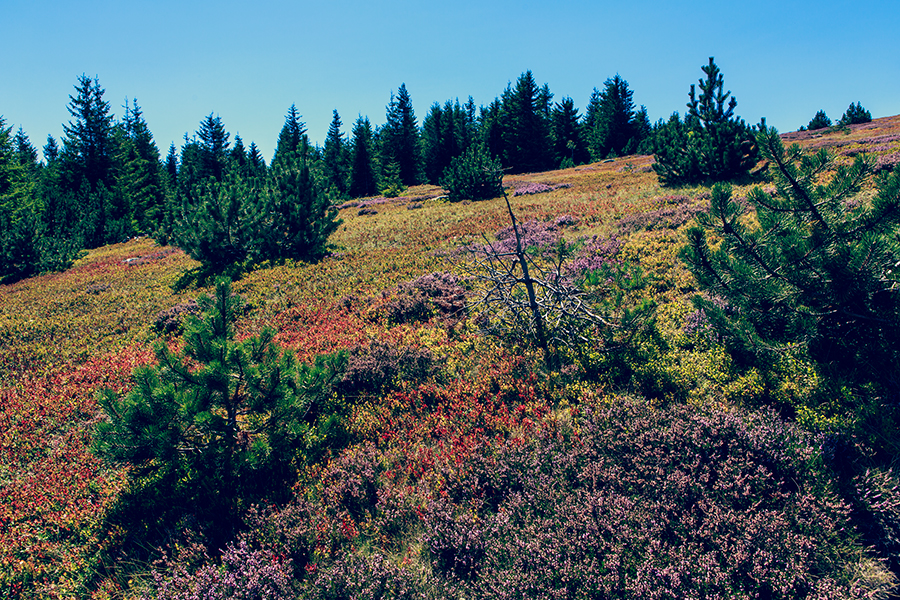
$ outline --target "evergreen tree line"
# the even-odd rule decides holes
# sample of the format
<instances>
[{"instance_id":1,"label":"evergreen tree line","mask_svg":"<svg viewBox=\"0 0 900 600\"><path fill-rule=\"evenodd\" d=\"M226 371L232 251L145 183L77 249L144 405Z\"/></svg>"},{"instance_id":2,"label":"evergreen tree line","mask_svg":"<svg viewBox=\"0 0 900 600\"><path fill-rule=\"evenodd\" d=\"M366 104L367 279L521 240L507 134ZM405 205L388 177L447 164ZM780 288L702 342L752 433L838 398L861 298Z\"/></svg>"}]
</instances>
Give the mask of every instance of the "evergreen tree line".
<instances>
[{"instance_id":1,"label":"evergreen tree line","mask_svg":"<svg viewBox=\"0 0 900 600\"><path fill-rule=\"evenodd\" d=\"M531 71L526 71L497 98L488 105L477 107L471 96L462 105L458 99L433 103L419 126L408 90L403 83L387 107L385 125L375 128L368 117L360 116L353 125L349 141L341 133L342 122L336 110L321 155L323 173L333 197L357 197L388 192L391 188L427 183L439 185L452 161L476 145L483 146L491 157L499 161L506 172L516 173L540 171L583 164L613 156L652 151L652 128L645 106L636 110L628 83L618 75L606 81L602 91L595 88L585 115L581 115L569 96L554 104L548 84L539 87Z\"/></svg>"},{"instance_id":2,"label":"evergreen tree line","mask_svg":"<svg viewBox=\"0 0 900 600\"><path fill-rule=\"evenodd\" d=\"M80 251L144 234L179 246L214 272L229 264L287 258L313 259L324 253L327 236L337 225L334 204L345 199L379 194L396 195L406 187L422 183L441 185L464 170L462 163L450 168L455 159L470 164L492 164L509 173L542 171L636 153L656 153L656 170L664 184L676 185L728 179L747 173L758 157L753 130L734 114L736 100L723 90L722 75L711 57L699 82L700 98L692 85L684 120L678 113L651 126L646 107L636 108L628 82L617 74L594 91L582 116L569 96L556 103L547 83L540 87L528 70L488 105L476 108L473 98L432 103L420 126L405 83L390 97L384 125L374 126L367 116L358 116L348 136L336 109L323 146L312 145L296 105L288 109L271 165L267 165L254 141L247 147L239 136L231 137L219 115L208 114L192 137L186 134L179 152L173 142L163 160L136 100L126 101L123 119L116 120L98 80L81 75L68 105L71 118L59 143L50 135L43 149L44 161L21 128L14 134L0 115L0 280L6 282L69 266ZM841 121L854 122L869 115L858 103Z\"/></svg>"},{"instance_id":3,"label":"evergreen tree line","mask_svg":"<svg viewBox=\"0 0 900 600\"><path fill-rule=\"evenodd\" d=\"M216 269L224 262L290 257L311 258L323 251L325 233L335 227L327 206L345 198L403 191L405 187L427 182L438 185L452 160L474 146L480 145L509 172L528 172L575 165L649 148L646 143L652 132L645 108L636 111L626 81L618 76L607 80L602 91L595 89L585 115L581 116L569 96L554 104L548 84L540 88L529 70L489 105L476 108L474 101L434 103L419 126L405 83L390 97L384 125L374 126L367 116L358 116L348 136L336 109L323 147L310 144L305 126L295 105L288 110L272 163L268 166L255 143L246 146L239 135L232 140L219 116L208 114L191 137L186 134L180 150L172 143L163 159L137 101L126 101L123 118L116 120L98 79L80 75L68 105L71 118L60 141L48 136L41 161L37 150L21 127L15 134L0 116L0 278L7 282L69 266L82 249L123 241L134 235L153 235L163 242L174 243ZM261 232L270 231L273 220L288 228L279 234L295 241L259 240ZM308 206L293 210L300 197ZM302 218L321 222L300 224Z\"/></svg>"}]
</instances>

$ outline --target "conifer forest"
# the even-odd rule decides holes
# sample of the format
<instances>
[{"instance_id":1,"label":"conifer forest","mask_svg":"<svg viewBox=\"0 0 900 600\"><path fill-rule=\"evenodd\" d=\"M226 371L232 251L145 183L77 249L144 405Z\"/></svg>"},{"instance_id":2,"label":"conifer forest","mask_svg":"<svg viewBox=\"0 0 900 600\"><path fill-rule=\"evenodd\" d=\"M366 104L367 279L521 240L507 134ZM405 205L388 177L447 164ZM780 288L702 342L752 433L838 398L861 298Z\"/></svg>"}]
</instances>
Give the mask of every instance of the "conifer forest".
<instances>
[{"instance_id":1,"label":"conifer forest","mask_svg":"<svg viewBox=\"0 0 900 600\"><path fill-rule=\"evenodd\" d=\"M345 121L334 109L325 140L310 140L301 107L287 106L273 156L235 135L215 112L202 116L178 144L160 148L137 100L127 100L117 116L98 77L76 76L62 138L37 142L0 112L0 600L88 598L98 600L279 599L891 599L900 592L900 116L873 116L855 99L834 121L821 110L791 133L743 120L720 67L710 57L684 85L685 105L655 122L619 73L604 80L581 110L526 71L487 104L449 98L416 112L406 83L386 95L386 115Z\"/></svg>"}]
</instances>

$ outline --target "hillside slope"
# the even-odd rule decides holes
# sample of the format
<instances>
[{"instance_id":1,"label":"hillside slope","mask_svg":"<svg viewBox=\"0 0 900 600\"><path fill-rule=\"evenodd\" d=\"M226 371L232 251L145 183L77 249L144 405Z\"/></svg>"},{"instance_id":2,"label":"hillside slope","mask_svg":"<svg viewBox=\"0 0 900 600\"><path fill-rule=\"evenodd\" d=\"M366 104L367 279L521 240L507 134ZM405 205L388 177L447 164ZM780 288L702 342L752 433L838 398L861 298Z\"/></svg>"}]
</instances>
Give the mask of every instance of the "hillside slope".
<instances>
[{"instance_id":1,"label":"hillside slope","mask_svg":"<svg viewBox=\"0 0 900 600\"><path fill-rule=\"evenodd\" d=\"M278 344L303 360L345 349L360 383L331 398L344 437L299 461L292 503L254 509L221 559L213 547L202 551L203 531L190 531L191 515L136 552L133 533L108 520L128 482L128 467L103 464L89 451L95 424L104 417L95 396L102 387L126 392L134 367L153 363L152 345L160 339L178 347L177 328L166 334L166 324L208 289L172 290L180 275L197 265L180 251L142 238L92 251L71 269L0 288L0 598L119 597L140 594L170 578L169 598L188 597L178 589L228 590L236 598L256 584L272 597L586 597L588 588L609 597L851 597L889 588L892 579L831 472L821 438L783 419L817 381L808 364L783 364L770 374L736 364L689 304L696 284L676 255L684 242L683 226L709 205L707 188L663 189L651 169L652 157L632 156L565 170L505 177L517 221L594 253L572 257L636 267L646 276L609 308L615 315L651 300L656 310L632 335L616 331L567 351L562 365L550 369L524 338L486 336L475 312L460 312L457 284L477 296L477 285L453 278L421 279L433 273L473 274L462 246L485 243L510 224L505 201L447 204L435 186L412 187L403 198L367 198L343 205L334 254L316 264L291 263L253 271L232 286L250 308L237 324L240 338L274 327ZM900 163L899 115L851 127L848 132L795 132L782 137L809 149L828 147L844 159L869 151L883 170ZM156 544L171 544L164 563L150 564ZM888 472L880 485L888 489L897 478Z\"/></svg>"}]
</instances>

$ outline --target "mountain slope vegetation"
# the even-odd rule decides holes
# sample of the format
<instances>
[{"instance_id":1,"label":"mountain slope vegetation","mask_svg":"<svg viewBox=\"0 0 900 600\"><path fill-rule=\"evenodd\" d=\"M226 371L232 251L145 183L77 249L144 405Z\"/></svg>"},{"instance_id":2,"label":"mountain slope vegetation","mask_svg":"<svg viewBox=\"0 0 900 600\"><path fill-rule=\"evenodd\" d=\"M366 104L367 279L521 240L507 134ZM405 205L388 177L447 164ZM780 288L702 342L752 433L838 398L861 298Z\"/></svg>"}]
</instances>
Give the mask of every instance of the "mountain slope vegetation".
<instances>
[{"instance_id":1,"label":"mountain slope vegetation","mask_svg":"<svg viewBox=\"0 0 900 600\"><path fill-rule=\"evenodd\" d=\"M185 459L177 478L157 486L152 459L135 452L127 462L94 449L116 402L134 402L143 372L162 368L160 357L185 357L185 373L217 359L190 353L199 324L217 314L205 297L215 290L211 281L185 285L184 274L200 266L182 251L144 236L91 249L67 270L30 277L0 287L0 598L142 597L317 598L759 597L774 598L890 597L900 566L900 493L889 450L898 446L887 383L857 403L830 394L834 379L796 343L761 361L736 351L705 306L729 310L717 296L693 303L701 288L680 256L695 218L710 209L710 187L661 187L650 156L634 155L557 170L503 176L506 197L449 203L442 189L406 176L403 195L336 199L330 252L315 262L293 259L256 263L229 284L243 309L227 312L237 353L263 339L285 357L285 378L340 354L332 374L291 425L289 456L266 447L253 425L274 410L260 405L235 420L229 448L253 474L277 457L279 494L265 494L251 476L241 480L240 498L212 518L203 510L215 489L176 494L180 481L205 482L202 463ZM900 116L832 129L782 135L811 153L823 147L848 166L861 152L871 156L872 170L888 173L900 160ZM549 357L535 341L528 293L516 282L500 313L490 310L490 288L525 261L534 281L589 306L591 316L537 294L547 329L567 327ZM733 186L731 198L746 209L752 186L777 197L778 191L760 175L758 181ZM152 501L167 508L157 520L142 517ZM851 201L871 202L875 189L867 183ZM192 414L198 422L222 416L212 408ZM755 213L745 210L741 222L754 228ZM149 386L145 398L165 396Z\"/></svg>"}]
</instances>

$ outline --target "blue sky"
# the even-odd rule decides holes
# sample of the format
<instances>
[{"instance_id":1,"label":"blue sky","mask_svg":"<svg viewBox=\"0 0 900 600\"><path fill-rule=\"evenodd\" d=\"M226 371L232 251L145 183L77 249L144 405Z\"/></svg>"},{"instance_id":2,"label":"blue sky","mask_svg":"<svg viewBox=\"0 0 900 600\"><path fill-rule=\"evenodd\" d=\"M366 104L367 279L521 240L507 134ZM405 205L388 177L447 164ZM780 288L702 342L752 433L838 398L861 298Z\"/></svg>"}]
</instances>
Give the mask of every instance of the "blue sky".
<instances>
[{"instance_id":1,"label":"blue sky","mask_svg":"<svg viewBox=\"0 0 900 600\"><path fill-rule=\"evenodd\" d=\"M348 133L359 114L383 124L391 92L405 82L420 122L433 102L472 96L477 105L487 105L524 71L531 69L539 84L548 83L556 101L571 95L582 114L593 89L617 73L628 81L637 105L646 105L652 122L684 109L689 86L702 76L700 68L713 55L738 103L737 113L751 124L764 117L781 131L796 130L822 108L836 121L850 103L859 102L876 117L900 114L900 3L895 0L793 0L742 2L661 0L538 2L530 0L457 0L453 2L416 2L411 0L253 1L163 0L56 2L41 0L0 0L3 50L0 54L0 111L9 126L22 127L39 150L49 134L59 139L70 117L66 107L79 75L97 76L118 118L126 99L137 99L162 154L196 131L203 116L219 114L232 136L239 133L247 146L255 140L268 162L289 105L296 104L314 142L322 142L336 108Z\"/></svg>"}]
</instances>

